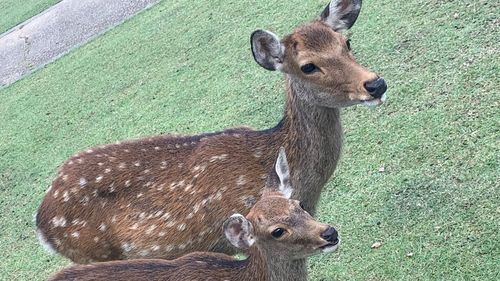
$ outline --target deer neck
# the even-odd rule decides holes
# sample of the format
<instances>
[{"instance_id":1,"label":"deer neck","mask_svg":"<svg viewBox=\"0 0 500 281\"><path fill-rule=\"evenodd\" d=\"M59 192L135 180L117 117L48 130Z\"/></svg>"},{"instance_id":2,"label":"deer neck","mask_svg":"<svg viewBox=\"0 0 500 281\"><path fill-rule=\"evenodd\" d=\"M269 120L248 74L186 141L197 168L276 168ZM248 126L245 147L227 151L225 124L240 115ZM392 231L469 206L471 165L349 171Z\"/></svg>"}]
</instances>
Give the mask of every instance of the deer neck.
<instances>
[{"instance_id":1,"label":"deer neck","mask_svg":"<svg viewBox=\"0 0 500 281\"><path fill-rule=\"evenodd\" d=\"M244 270L243 276L247 277L240 280L257 280L280 281L303 281L307 280L307 274L306 261L305 259L291 260L287 256L274 253L272 250L267 251L258 247L254 246L249 251L248 263Z\"/></svg>"},{"instance_id":2,"label":"deer neck","mask_svg":"<svg viewBox=\"0 0 500 281\"><path fill-rule=\"evenodd\" d=\"M322 189L335 170L340 154L343 136L340 118L340 112L338 108L330 108L317 105L306 98L315 94L310 88L287 74L286 80L287 98L286 110L283 124L285 138L284 143L287 153L294 156L289 159L292 176L292 181L295 187L294 198L302 201L307 210L314 214L317 203Z\"/></svg>"}]
</instances>

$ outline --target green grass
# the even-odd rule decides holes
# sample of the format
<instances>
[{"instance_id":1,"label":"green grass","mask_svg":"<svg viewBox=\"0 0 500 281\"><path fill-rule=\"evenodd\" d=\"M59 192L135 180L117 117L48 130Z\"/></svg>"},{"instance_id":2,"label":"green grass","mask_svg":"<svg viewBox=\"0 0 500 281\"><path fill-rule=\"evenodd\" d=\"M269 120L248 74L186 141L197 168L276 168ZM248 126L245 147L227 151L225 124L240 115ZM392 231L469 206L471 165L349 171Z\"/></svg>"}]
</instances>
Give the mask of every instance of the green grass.
<instances>
[{"instance_id":1,"label":"green grass","mask_svg":"<svg viewBox=\"0 0 500 281\"><path fill-rule=\"evenodd\" d=\"M500 116L499 107L499 5L494 1L381 0L366 2L352 35L352 46L360 62L383 75L389 83L389 100L385 105L372 110L362 107L344 109L345 145L342 159L335 176L325 189L319 208L319 218L338 227L344 243L337 253L310 258L311 280L500 280L500 237L499 140ZM68 263L63 258L46 254L36 241L33 216L59 164L77 150L112 141L167 132L190 133L219 130L229 126L245 124L260 128L272 126L280 119L284 103L282 75L261 69L253 62L248 43L250 33L257 28L268 28L283 36L299 24L315 17L327 1L255 1L249 6L237 1L205 1L165 1L22 80L0 91L0 253L0 280L40 280ZM383 243L379 250L369 248L376 240Z\"/></svg>"},{"instance_id":2,"label":"green grass","mask_svg":"<svg viewBox=\"0 0 500 281\"><path fill-rule=\"evenodd\" d=\"M15 0L0 0L0 34L19 24L28 19L34 16L62 0L25 0L21 1Z\"/></svg>"}]
</instances>

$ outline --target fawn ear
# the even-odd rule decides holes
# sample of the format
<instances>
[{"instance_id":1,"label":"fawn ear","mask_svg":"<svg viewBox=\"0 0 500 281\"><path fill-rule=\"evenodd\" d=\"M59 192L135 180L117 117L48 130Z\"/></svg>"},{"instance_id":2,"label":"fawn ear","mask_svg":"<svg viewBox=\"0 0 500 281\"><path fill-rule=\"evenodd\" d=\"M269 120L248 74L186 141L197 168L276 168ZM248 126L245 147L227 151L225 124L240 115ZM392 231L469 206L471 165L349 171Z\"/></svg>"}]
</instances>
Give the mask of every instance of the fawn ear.
<instances>
[{"instance_id":1,"label":"fawn ear","mask_svg":"<svg viewBox=\"0 0 500 281\"><path fill-rule=\"evenodd\" d=\"M340 32L347 30L352 27L356 20L360 12L362 4L362 0L332 0L329 4L323 11L320 16L322 21L323 21L334 29L335 31Z\"/></svg>"},{"instance_id":2,"label":"fawn ear","mask_svg":"<svg viewBox=\"0 0 500 281\"><path fill-rule=\"evenodd\" d=\"M243 215L239 214L234 214L224 222L223 228L226 237L232 245L238 248L243 249L247 249L252 246L255 241L253 234L253 226Z\"/></svg>"},{"instance_id":3,"label":"fawn ear","mask_svg":"<svg viewBox=\"0 0 500 281\"><path fill-rule=\"evenodd\" d=\"M277 159L275 166L275 171L279 179L279 190L283 195L285 198L289 199L291 196L293 192L293 188L291 187L289 166L287 160L285 151L284 147L280 147Z\"/></svg>"},{"instance_id":4,"label":"fawn ear","mask_svg":"<svg viewBox=\"0 0 500 281\"><path fill-rule=\"evenodd\" d=\"M252 33L251 37L251 41L252 53L255 60L259 65L268 70L280 70L282 66L283 59L284 53L284 47L281 43L279 38L274 33L264 30L257 30Z\"/></svg>"}]
</instances>

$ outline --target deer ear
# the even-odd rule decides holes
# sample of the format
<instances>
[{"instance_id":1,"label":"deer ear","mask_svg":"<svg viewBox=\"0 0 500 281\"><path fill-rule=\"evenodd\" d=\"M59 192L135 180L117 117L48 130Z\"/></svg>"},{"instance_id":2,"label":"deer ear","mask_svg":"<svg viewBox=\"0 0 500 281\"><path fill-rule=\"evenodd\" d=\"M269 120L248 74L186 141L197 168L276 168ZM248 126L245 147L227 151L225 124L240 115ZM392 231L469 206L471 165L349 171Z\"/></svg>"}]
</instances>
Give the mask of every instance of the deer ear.
<instances>
[{"instance_id":1,"label":"deer ear","mask_svg":"<svg viewBox=\"0 0 500 281\"><path fill-rule=\"evenodd\" d=\"M232 245L238 248L243 249L247 249L252 246L255 241L253 234L253 226L243 215L239 214L234 214L224 222L223 228L226 237Z\"/></svg>"},{"instance_id":2,"label":"deer ear","mask_svg":"<svg viewBox=\"0 0 500 281\"><path fill-rule=\"evenodd\" d=\"M280 183L279 184L279 190L283 195L285 198L289 199L291 196L293 192L290 181L290 173L285 151L284 147L280 147L278 157L275 166L275 170L277 175L278 175Z\"/></svg>"},{"instance_id":3,"label":"deer ear","mask_svg":"<svg viewBox=\"0 0 500 281\"><path fill-rule=\"evenodd\" d=\"M276 35L271 32L264 30L255 30L251 36L251 40L252 52L255 60L258 64L266 69L271 70L280 70L282 66L283 59L284 53L284 48L279 39Z\"/></svg>"},{"instance_id":4,"label":"deer ear","mask_svg":"<svg viewBox=\"0 0 500 281\"><path fill-rule=\"evenodd\" d=\"M360 12L362 4L362 0L332 0L329 4L323 11L320 16L322 21L323 21L333 28L335 31L340 32L347 30L352 27L356 20Z\"/></svg>"}]
</instances>

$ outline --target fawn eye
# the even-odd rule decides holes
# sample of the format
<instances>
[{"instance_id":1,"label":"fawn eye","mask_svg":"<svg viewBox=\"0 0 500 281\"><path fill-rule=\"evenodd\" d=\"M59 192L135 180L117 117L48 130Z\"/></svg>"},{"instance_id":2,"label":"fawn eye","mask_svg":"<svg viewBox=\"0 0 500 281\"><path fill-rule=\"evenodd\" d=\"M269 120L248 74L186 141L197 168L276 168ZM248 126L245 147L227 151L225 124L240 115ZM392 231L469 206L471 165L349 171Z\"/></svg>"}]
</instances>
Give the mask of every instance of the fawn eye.
<instances>
[{"instance_id":1,"label":"fawn eye","mask_svg":"<svg viewBox=\"0 0 500 281\"><path fill-rule=\"evenodd\" d=\"M349 38L348 40L347 38L346 43L348 50L351 50L351 43L350 45L351 40Z\"/></svg>"},{"instance_id":2,"label":"fawn eye","mask_svg":"<svg viewBox=\"0 0 500 281\"><path fill-rule=\"evenodd\" d=\"M301 66L301 71L307 74L309 74L315 71L316 69L317 71L317 67L314 64L310 63L308 64L304 64L306 65Z\"/></svg>"},{"instance_id":3,"label":"fawn eye","mask_svg":"<svg viewBox=\"0 0 500 281\"><path fill-rule=\"evenodd\" d=\"M278 229L273 230L271 234L274 238L280 238L284 233L284 229L280 228L276 228Z\"/></svg>"}]
</instances>

